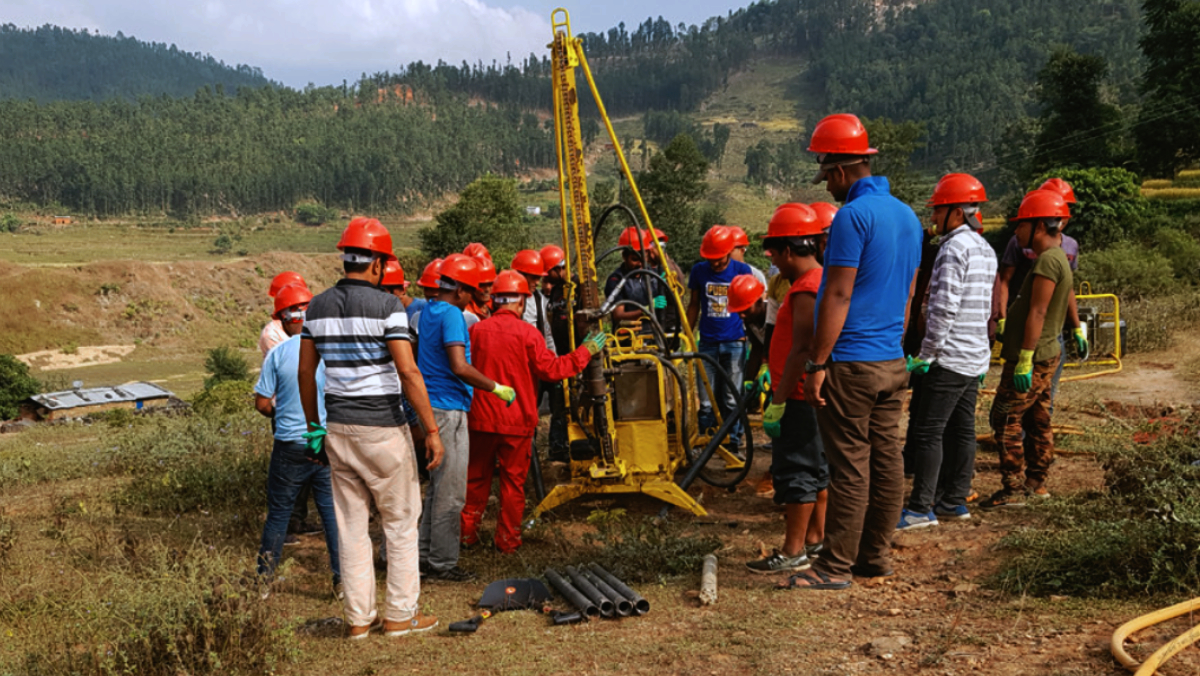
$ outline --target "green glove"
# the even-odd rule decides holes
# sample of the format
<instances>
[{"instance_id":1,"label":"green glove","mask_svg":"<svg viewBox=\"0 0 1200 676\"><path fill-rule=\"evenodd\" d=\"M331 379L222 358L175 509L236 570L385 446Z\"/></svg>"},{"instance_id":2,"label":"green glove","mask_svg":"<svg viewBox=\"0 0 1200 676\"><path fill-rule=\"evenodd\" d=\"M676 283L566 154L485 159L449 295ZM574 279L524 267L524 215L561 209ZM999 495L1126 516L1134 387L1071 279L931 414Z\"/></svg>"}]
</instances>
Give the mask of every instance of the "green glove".
<instances>
[{"instance_id":1,"label":"green glove","mask_svg":"<svg viewBox=\"0 0 1200 676\"><path fill-rule=\"evenodd\" d=\"M1014 387L1018 393L1026 393L1032 388L1032 374L1033 366L1032 362L1034 350L1021 350L1018 362L1014 372L1013 381Z\"/></svg>"},{"instance_id":2,"label":"green glove","mask_svg":"<svg viewBox=\"0 0 1200 676\"><path fill-rule=\"evenodd\" d=\"M653 307L656 309L665 309L667 306L667 300L665 296L655 296L653 299Z\"/></svg>"},{"instance_id":3,"label":"green glove","mask_svg":"<svg viewBox=\"0 0 1200 676\"><path fill-rule=\"evenodd\" d=\"M911 373L915 372L920 375L924 375L928 372L931 362L909 356L906 359L906 370Z\"/></svg>"},{"instance_id":4,"label":"green glove","mask_svg":"<svg viewBox=\"0 0 1200 676\"><path fill-rule=\"evenodd\" d=\"M997 340L1001 340L1004 333L1005 328L1006 324L1006 318L999 318L997 321L997 330L996 332Z\"/></svg>"},{"instance_id":5,"label":"green glove","mask_svg":"<svg viewBox=\"0 0 1200 676\"><path fill-rule=\"evenodd\" d=\"M1090 345L1082 327L1078 327L1073 330L1073 334L1075 339L1078 353L1081 360L1086 360L1090 354Z\"/></svg>"},{"instance_id":6,"label":"green glove","mask_svg":"<svg viewBox=\"0 0 1200 676\"><path fill-rule=\"evenodd\" d=\"M763 414L763 428L765 433L772 438L777 438L781 436L781 420L785 410L786 404L779 404L771 403L766 409Z\"/></svg>"},{"instance_id":7,"label":"green glove","mask_svg":"<svg viewBox=\"0 0 1200 676\"><path fill-rule=\"evenodd\" d=\"M328 431L322 426L318 424L309 422L308 424L311 429L301 435L306 443L305 448L306 456L310 459L328 467L329 463L328 457L323 447L324 441Z\"/></svg>"},{"instance_id":8,"label":"green glove","mask_svg":"<svg viewBox=\"0 0 1200 676\"><path fill-rule=\"evenodd\" d=\"M756 380L760 391L765 392L771 390L772 384L768 365L764 365L760 367Z\"/></svg>"},{"instance_id":9,"label":"green glove","mask_svg":"<svg viewBox=\"0 0 1200 676\"><path fill-rule=\"evenodd\" d=\"M981 389L984 385L986 379L987 373L985 372L979 375L979 386Z\"/></svg>"},{"instance_id":10,"label":"green glove","mask_svg":"<svg viewBox=\"0 0 1200 676\"><path fill-rule=\"evenodd\" d=\"M514 389L508 386L496 382L495 388L491 392L506 403L506 407L511 406L515 400L517 395Z\"/></svg>"},{"instance_id":11,"label":"green glove","mask_svg":"<svg viewBox=\"0 0 1200 676\"><path fill-rule=\"evenodd\" d=\"M584 338L583 344L593 356L601 352L605 348L607 336L602 332L593 331Z\"/></svg>"}]
</instances>

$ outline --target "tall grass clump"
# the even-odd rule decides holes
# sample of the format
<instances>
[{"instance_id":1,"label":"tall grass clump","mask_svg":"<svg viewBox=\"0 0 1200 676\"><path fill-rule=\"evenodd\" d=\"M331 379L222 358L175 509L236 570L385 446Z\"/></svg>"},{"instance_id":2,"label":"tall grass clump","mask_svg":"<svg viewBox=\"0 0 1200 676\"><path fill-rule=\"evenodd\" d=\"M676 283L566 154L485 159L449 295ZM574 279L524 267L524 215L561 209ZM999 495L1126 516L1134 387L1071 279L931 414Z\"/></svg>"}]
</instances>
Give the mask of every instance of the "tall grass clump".
<instances>
[{"instance_id":1,"label":"tall grass clump","mask_svg":"<svg viewBox=\"0 0 1200 676\"><path fill-rule=\"evenodd\" d=\"M1150 443L1137 444L1130 438L1111 443L1097 442L1095 449L1106 470L1104 491L1052 500L1039 510L1045 521L1040 527L1019 530L1005 537L1000 543L1016 553L993 579L1000 588L1013 593L1050 594L1119 598L1134 594L1195 594L1200 587L1200 467L1191 464L1200 458L1200 441L1194 434L1200 415L1191 411L1171 421L1144 425L1142 440Z\"/></svg>"},{"instance_id":2,"label":"tall grass clump","mask_svg":"<svg viewBox=\"0 0 1200 676\"><path fill-rule=\"evenodd\" d=\"M669 577L694 573L699 570L704 557L723 546L719 538L686 533L676 523L662 519L629 516L624 509L617 508L612 510L597 510L588 515L587 522L596 528L596 532L585 534L583 539L595 548L588 557L627 582L657 582Z\"/></svg>"}]
</instances>

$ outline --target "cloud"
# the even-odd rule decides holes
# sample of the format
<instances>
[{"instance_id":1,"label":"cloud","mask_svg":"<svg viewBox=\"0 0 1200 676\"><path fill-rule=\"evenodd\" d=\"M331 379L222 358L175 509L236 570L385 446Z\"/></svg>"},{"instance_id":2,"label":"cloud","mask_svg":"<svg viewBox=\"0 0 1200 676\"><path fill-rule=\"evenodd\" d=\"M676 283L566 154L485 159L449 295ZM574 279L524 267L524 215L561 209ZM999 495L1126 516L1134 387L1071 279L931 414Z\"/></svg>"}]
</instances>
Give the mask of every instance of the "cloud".
<instances>
[{"instance_id":1,"label":"cloud","mask_svg":"<svg viewBox=\"0 0 1200 676\"><path fill-rule=\"evenodd\" d=\"M515 63L531 53L542 55L550 38L549 18L520 7L500 8L478 0L197 0L185 3L160 0L7 0L4 21L31 27L47 23L114 34L119 31L148 42L174 43L182 50L207 53L230 64L243 63L262 68L267 76L293 86L339 84L343 78L353 81L361 74L396 69L418 58L432 64L440 58L450 63L504 61L510 52Z\"/></svg>"}]
</instances>

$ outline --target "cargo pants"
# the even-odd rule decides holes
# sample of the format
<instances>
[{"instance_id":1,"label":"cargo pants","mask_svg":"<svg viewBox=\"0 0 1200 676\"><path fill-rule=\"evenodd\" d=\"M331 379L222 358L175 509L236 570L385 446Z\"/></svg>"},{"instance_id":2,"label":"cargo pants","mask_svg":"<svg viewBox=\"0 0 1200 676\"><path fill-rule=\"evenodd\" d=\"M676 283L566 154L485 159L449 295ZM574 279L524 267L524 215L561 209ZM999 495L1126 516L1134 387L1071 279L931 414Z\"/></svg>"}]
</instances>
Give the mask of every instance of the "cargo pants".
<instances>
[{"instance_id":1,"label":"cargo pants","mask_svg":"<svg viewBox=\"0 0 1200 676\"><path fill-rule=\"evenodd\" d=\"M1044 485L1049 468L1054 458L1054 440L1051 424L1052 400L1052 381L1061 355L1033 364L1032 385L1026 393L1015 391L1013 380L1016 363L1011 361L1005 363L990 414L990 422L999 451L1003 488L1010 490L1037 489Z\"/></svg>"}]
</instances>

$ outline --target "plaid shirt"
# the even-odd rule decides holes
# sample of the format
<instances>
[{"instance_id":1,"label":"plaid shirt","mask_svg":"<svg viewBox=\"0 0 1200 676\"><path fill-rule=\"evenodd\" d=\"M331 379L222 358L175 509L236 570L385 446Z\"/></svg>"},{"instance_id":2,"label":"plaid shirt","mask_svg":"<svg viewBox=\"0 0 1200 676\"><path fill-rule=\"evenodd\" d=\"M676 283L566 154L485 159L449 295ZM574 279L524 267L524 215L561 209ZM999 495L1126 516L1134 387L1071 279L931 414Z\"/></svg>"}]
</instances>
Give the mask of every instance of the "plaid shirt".
<instances>
[{"instance_id":1,"label":"plaid shirt","mask_svg":"<svg viewBox=\"0 0 1200 676\"><path fill-rule=\"evenodd\" d=\"M993 284L997 271L997 258L988 243L968 226L964 225L949 233L942 242L936 258L928 291L926 310L926 330L919 357L961 375L976 376L988 370L991 352L988 337L988 330Z\"/></svg>"}]
</instances>

